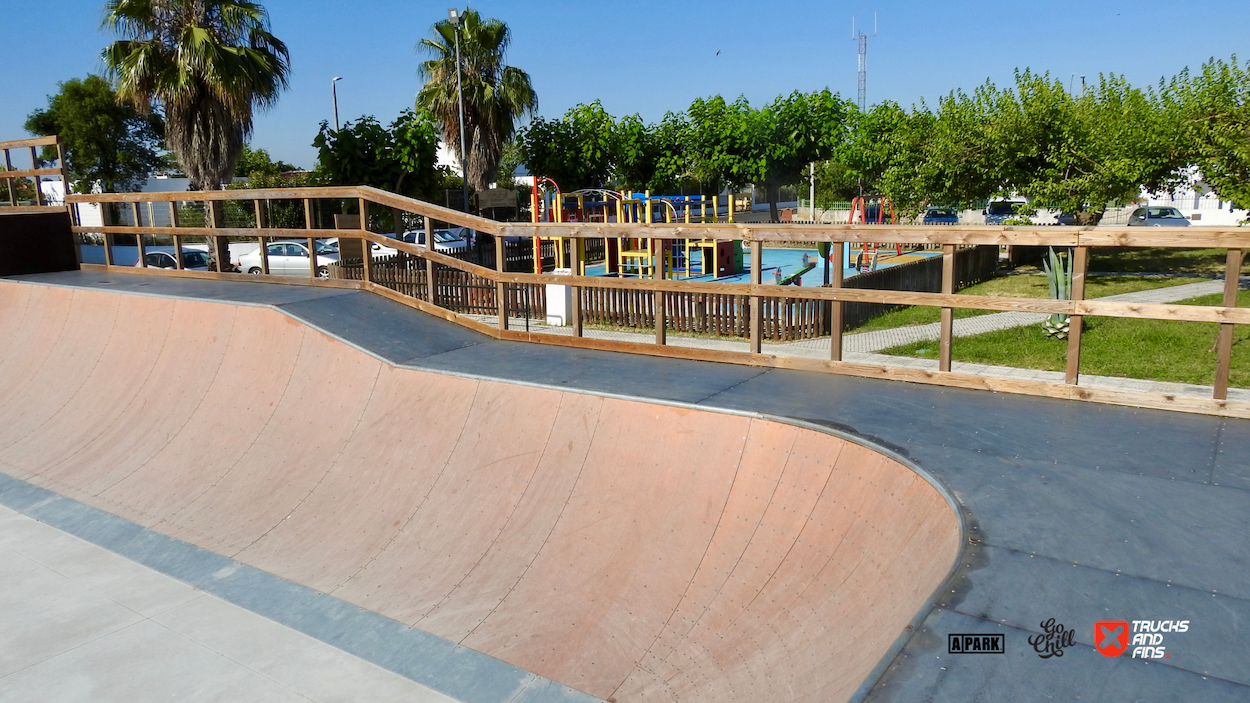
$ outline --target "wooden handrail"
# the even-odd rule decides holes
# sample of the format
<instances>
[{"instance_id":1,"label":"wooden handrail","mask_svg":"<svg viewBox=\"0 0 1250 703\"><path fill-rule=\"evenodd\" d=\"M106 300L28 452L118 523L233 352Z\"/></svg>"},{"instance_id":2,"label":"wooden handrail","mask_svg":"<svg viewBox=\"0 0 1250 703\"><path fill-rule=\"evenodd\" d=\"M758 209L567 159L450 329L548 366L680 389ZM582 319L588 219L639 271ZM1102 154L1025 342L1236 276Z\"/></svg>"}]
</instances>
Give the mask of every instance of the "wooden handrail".
<instances>
[{"instance_id":1,"label":"wooden handrail","mask_svg":"<svg viewBox=\"0 0 1250 703\"><path fill-rule=\"evenodd\" d=\"M47 136L20 140L0 141L0 150L7 149L13 149L29 147L50 146L58 144L58 136Z\"/></svg>"},{"instance_id":2,"label":"wooden handrail","mask_svg":"<svg viewBox=\"0 0 1250 703\"><path fill-rule=\"evenodd\" d=\"M167 202L257 201L286 200L301 201L307 214L316 199L356 200L363 213L374 205L426 218L426 246L411 244L364 229L335 230L310 228L226 227L77 226L73 231L82 233L171 235L177 237L244 237L267 242L276 239L359 238L416 257L426 280L419 293L406 294L386 287L381 262L371 261L358 286L501 339L776 367L803 369L1129 405L1250 417L1250 403L1226 401L1233 326L1250 324L1250 309L1235 306L1242 250L1250 249L1250 228L1072 227L853 225L745 223L696 224L674 223L500 223L368 186L266 189L200 192L71 195L68 204ZM832 243L838 265L844 243L901 243L942 247L942 293L845 288L837 265L832 288L764 285L756 271L749 283L503 272L504 237L593 239L618 238L738 240L748 244L757 257L766 243ZM1083 317L1090 316L1220 324L1214 396L1205 400L1158 394L1100 390L1078 384ZM1091 248L1227 248L1224 306L1135 303L1102 299L1086 300L1083 283ZM969 309L1071 316L1065 383L996 378L951 371L954 309ZM956 294L954 258L959 247L979 245L1074 247L1076 265L1072 301ZM937 371L842 361L841 308L846 303L928 306L942 309ZM668 344L666 308L683 293L737 298L733 305L751 301L746 330L750 352L711 351ZM761 328L762 309L772 301L798 302L827 301L833 310L827 322L835 326L828 361L770 354L762 342L773 333ZM637 301L647 300L644 327L654 326L654 342L606 340L581 336L581 291L632 291ZM509 286L565 285L578 291L571 336L509 329L507 301ZM474 276L494 290L497 324L487 324L444 307L437 270L453 269ZM431 222L439 220L495 235L496 270L433 250ZM191 272L169 271L164 275L186 275ZM221 280L237 280L238 276L223 274Z\"/></svg>"}]
</instances>

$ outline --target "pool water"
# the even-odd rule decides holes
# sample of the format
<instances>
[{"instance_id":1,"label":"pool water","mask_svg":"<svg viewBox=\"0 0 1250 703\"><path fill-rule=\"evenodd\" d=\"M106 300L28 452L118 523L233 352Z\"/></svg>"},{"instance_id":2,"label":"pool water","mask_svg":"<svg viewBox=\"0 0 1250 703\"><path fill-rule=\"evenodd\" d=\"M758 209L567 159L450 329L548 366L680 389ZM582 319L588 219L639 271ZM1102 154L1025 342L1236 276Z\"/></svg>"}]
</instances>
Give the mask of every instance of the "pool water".
<instances>
[{"instance_id":1,"label":"pool water","mask_svg":"<svg viewBox=\"0 0 1250 703\"><path fill-rule=\"evenodd\" d=\"M816 267L801 277L801 286L818 287L823 284L823 268L817 250L765 248L762 252L763 265L761 281L765 284L769 284L801 270L803 266L804 256L816 263ZM748 249L744 254L744 273L714 279L710 276L694 276L687 280L712 281L734 283L749 283L751 256ZM601 276L606 275L604 263L586 267L588 276ZM922 257L939 256L940 252L919 251L911 254ZM860 272L851 266L843 270L844 279ZM885 268L901 263L886 259L879 264L879 268ZM852 249L848 258L852 262L860 250ZM696 251L692 256L697 269L700 254ZM907 261L915 260L908 257Z\"/></svg>"}]
</instances>

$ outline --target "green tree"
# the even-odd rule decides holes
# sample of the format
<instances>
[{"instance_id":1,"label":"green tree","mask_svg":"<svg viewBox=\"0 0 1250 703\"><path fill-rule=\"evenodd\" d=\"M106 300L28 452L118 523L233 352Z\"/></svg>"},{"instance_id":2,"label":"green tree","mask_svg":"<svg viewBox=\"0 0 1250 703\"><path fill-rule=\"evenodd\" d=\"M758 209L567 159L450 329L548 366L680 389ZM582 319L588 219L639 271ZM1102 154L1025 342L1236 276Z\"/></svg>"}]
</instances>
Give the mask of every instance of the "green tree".
<instances>
[{"instance_id":1,"label":"green tree","mask_svg":"<svg viewBox=\"0 0 1250 703\"><path fill-rule=\"evenodd\" d=\"M687 110L689 129L687 133L687 151L691 174L706 188L714 192L725 186L738 187L763 181L762 141L763 135L757 113L742 96L728 104L721 95L711 98L694 100Z\"/></svg>"},{"instance_id":2,"label":"green tree","mask_svg":"<svg viewBox=\"0 0 1250 703\"><path fill-rule=\"evenodd\" d=\"M1223 199L1233 200L1241 207L1250 207L1250 61L1243 68L1234 55L1228 62L1213 59L1204 64L1200 73L1194 77L1187 68L1162 88L1163 107L1182 129L1176 141L1183 141L1190 156L1189 161L1198 167L1202 177Z\"/></svg>"},{"instance_id":3,"label":"green tree","mask_svg":"<svg viewBox=\"0 0 1250 703\"><path fill-rule=\"evenodd\" d=\"M686 151L688 139L689 125L683 114L669 112L658 124L647 124L637 115L625 117L617 123L613 137L613 180L624 188L657 193L675 192L691 176Z\"/></svg>"},{"instance_id":4,"label":"green tree","mask_svg":"<svg viewBox=\"0 0 1250 703\"><path fill-rule=\"evenodd\" d=\"M287 83L289 57L285 45L269 31L268 14L259 4L245 0L108 0L105 22L125 38L106 47L102 57L117 85L118 96L146 114L157 104L165 111L167 147L176 154L195 189L216 189L234 173L234 166L252 129L254 111L271 106Z\"/></svg>"},{"instance_id":5,"label":"green tree","mask_svg":"<svg viewBox=\"0 0 1250 703\"><path fill-rule=\"evenodd\" d=\"M99 183L105 192L135 191L148 176L163 164L159 153L164 123L157 114L142 115L130 105L119 103L115 92L107 80L99 76L89 75L84 79L74 79L61 83L57 94L48 97L48 108L32 112L24 125L28 132L44 136L58 135L64 147L68 177L74 190L88 193L93 184ZM56 149L48 147L41 156L46 163L57 159Z\"/></svg>"},{"instance_id":6,"label":"green tree","mask_svg":"<svg viewBox=\"0 0 1250 703\"><path fill-rule=\"evenodd\" d=\"M371 116L348 122L338 130L332 130L326 122L322 122L319 133L312 143L319 151L318 170L322 171L330 184L343 185L367 185L404 195L428 199L434 196L443 182L443 175L437 167L438 132L433 120L427 115L406 110L387 128Z\"/></svg>"},{"instance_id":7,"label":"green tree","mask_svg":"<svg viewBox=\"0 0 1250 703\"><path fill-rule=\"evenodd\" d=\"M1097 224L1108 205L1132 201L1143 188L1161 191L1176 182L1186 160L1176 138L1178 130L1148 95L1131 87L1122 76L1100 76L1097 84L1082 97L1074 98L1065 92L1061 82L1025 72L1017 76L1017 96L1020 106L1003 129L1014 137L1018 161L1010 178L1019 192L1032 198L1037 205L1075 213L1079 224Z\"/></svg>"},{"instance_id":8,"label":"green tree","mask_svg":"<svg viewBox=\"0 0 1250 703\"><path fill-rule=\"evenodd\" d=\"M252 177L256 175L275 176L285 172L302 171L300 167L281 161L274 162L266 149L252 149L249 145L245 144L235 165L234 177Z\"/></svg>"},{"instance_id":9,"label":"green tree","mask_svg":"<svg viewBox=\"0 0 1250 703\"><path fill-rule=\"evenodd\" d=\"M526 72L505 64L505 54L512 38L507 23L492 19L483 20L477 11L468 9L460 17L460 57L459 74L462 85L467 159L465 176L474 188L483 191L498 169L504 145L515 133L517 121L524 115L533 113L537 108L537 97ZM447 19L433 25L433 38L422 39L418 47L432 57L421 64L420 75L426 82L416 99L416 109L432 114L441 125L441 131L447 146L460 152L459 97L457 92L456 31Z\"/></svg>"},{"instance_id":10,"label":"green tree","mask_svg":"<svg viewBox=\"0 0 1250 703\"><path fill-rule=\"evenodd\" d=\"M564 116L555 120L535 119L519 133L519 141L526 166L533 175L551 178L565 191L604 186L609 182L613 172L615 122L597 100L589 105L580 104L568 110Z\"/></svg>"},{"instance_id":11,"label":"green tree","mask_svg":"<svg viewBox=\"0 0 1250 703\"><path fill-rule=\"evenodd\" d=\"M763 133L758 142L763 147L762 160L763 181L770 207L770 214L774 220L778 219L777 203L781 186L798 184L813 162L830 158L847 141L854 111L852 103L826 90L806 94L796 91L787 96L779 97L757 115Z\"/></svg>"}]
</instances>

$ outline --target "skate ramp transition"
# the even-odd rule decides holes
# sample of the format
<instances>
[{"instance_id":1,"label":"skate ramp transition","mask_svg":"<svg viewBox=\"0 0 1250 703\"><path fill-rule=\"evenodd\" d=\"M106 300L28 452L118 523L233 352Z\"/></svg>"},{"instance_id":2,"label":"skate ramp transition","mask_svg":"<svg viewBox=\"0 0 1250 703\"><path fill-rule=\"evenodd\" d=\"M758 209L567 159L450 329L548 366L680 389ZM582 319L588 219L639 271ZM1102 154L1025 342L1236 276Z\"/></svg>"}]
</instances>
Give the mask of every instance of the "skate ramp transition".
<instances>
[{"instance_id":1,"label":"skate ramp transition","mask_svg":"<svg viewBox=\"0 0 1250 703\"><path fill-rule=\"evenodd\" d=\"M0 471L490 655L600 698L619 701L842 701L854 696L950 571L960 548L960 527L951 505L925 478L892 458L835 435L764 419L435 373L393 366L270 308L0 281Z\"/></svg>"}]
</instances>

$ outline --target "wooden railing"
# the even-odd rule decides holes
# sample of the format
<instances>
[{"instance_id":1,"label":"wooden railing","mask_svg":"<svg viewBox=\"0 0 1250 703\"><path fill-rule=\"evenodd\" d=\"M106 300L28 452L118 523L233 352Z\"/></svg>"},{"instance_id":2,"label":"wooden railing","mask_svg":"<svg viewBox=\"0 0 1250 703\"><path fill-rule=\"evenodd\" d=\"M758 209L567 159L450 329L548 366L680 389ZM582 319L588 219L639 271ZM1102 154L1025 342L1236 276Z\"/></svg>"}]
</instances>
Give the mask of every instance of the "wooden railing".
<instances>
[{"instance_id":1,"label":"wooden railing","mask_svg":"<svg viewBox=\"0 0 1250 703\"><path fill-rule=\"evenodd\" d=\"M20 140L0 142L0 151L3 155L3 171L0 171L0 176L5 182L5 189L0 192L0 198L8 198L0 204L0 213L20 213L43 212L64 207L64 203L50 204L40 185L43 176L58 176L64 187L63 193L70 192L64 170L65 160L64 148L56 136ZM52 146L56 148L59 166L55 168L39 168L40 147ZM31 169L14 169L12 152L29 150ZM21 197L23 183L30 189L29 201L24 201Z\"/></svg>"},{"instance_id":2,"label":"wooden railing","mask_svg":"<svg viewBox=\"0 0 1250 703\"><path fill-rule=\"evenodd\" d=\"M223 254L227 237L255 238L261 245L275 238L311 240L335 235L343 241L362 240L397 249L409 258L403 280L374 272L369 247L362 247L360 280L309 280L303 283L362 288L499 338L672 357L820 371L958 387L1250 418L1250 403L1227 400L1234 326L1250 324L1250 310L1235 305L1243 251L1250 246L1250 229L1190 228L1126 228L776 224L513 224L493 221L367 187L333 187L209 192L75 195L67 199L74 208L91 203L130 204L202 200L209 215L206 227L87 225L76 219L74 231L84 235L103 234L106 251L118 235L167 236L179 248L186 237L206 237ZM485 267L370 231L368 214L382 208L399 213L424 216L427 243L436 220L494 235L495 262L504 262L504 237L708 239L744 241L757 263L766 243L834 242L831 287L779 287L761 284L759 266L753 267L750 283L578 276L513 272ZM1218 323L1214 382L1210 398L1098 388L1079 384L1083 318L1089 316ZM1222 306L1147 304L1085 299L1085 277L1092 247L1220 248L1227 251ZM1061 383L952 372L953 311L960 308L1070 315L1065 382ZM1072 249L1074 275L1071 301L956 294L955 253L959 245L1048 246ZM842 308L849 303L940 307L939 357L936 370L843 361ZM934 245L942 247L941 291L933 293L844 287L840 242ZM783 355L765 349L767 306L780 299L830 304L830 348L827 360ZM588 295L628 296L635 301L651 298L644 317L654 330L654 341L622 341L586 334L581 308ZM569 328L560 332L511 330L509 318L518 301L508 291L516 286L539 287L549 284L572 286L576 291ZM681 318L677 329L704 333L688 311L700 300L733 307L732 322L747 339L746 351L712 350L668 343L672 317ZM265 224L260 203L277 200L302 200L306 219L303 228L225 227L218 224L216 204L227 201L255 202L257 224ZM329 230L312 227L314 200L349 204L364 215L364 229ZM473 300L452 300L436 289L450 276L471 277L483 294ZM241 280L294 281L289 277L126 268L135 272ZM481 313L493 306L493 321L484 323Z\"/></svg>"}]
</instances>

